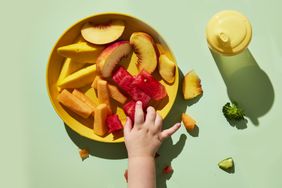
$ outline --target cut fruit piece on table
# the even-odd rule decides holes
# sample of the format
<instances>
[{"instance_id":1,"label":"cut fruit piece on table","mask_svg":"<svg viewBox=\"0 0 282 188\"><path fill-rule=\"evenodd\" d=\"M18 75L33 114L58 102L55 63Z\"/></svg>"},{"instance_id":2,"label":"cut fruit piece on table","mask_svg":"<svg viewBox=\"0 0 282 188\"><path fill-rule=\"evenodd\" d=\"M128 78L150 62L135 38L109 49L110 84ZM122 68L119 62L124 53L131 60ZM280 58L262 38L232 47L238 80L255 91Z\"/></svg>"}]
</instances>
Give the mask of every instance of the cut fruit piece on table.
<instances>
[{"instance_id":1,"label":"cut fruit piece on table","mask_svg":"<svg viewBox=\"0 0 282 188\"><path fill-rule=\"evenodd\" d=\"M97 68L100 73L101 73L102 77L106 78L111 76L112 74L112 72L117 64L118 64L120 60L131 52L131 46L128 41L119 41L112 44L105 49L103 51L99 56L97 60Z\"/></svg>"},{"instance_id":2,"label":"cut fruit piece on table","mask_svg":"<svg viewBox=\"0 0 282 188\"><path fill-rule=\"evenodd\" d=\"M201 84L201 80L200 79L196 73L195 71L189 71L185 76L183 80L183 85L182 87L184 99L188 99L186 100L192 99L202 94L203 92Z\"/></svg>"},{"instance_id":3,"label":"cut fruit piece on table","mask_svg":"<svg viewBox=\"0 0 282 188\"><path fill-rule=\"evenodd\" d=\"M88 42L80 42L72 44L65 46L59 47L57 50L57 51L60 55L65 57L70 58L78 63L95 63L97 59L97 58L104 48L103 46L99 46L87 43Z\"/></svg>"},{"instance_id":4,"label":"cut fruit piece on table","mask_svg":"<svg viewBox=\"0 0 282 188\"><path fill-rule=\"evenodd\" d=\"M124 173L124 177L127 183L128 181L128 170L126 169Z\"/></svg>"},{"instance_id":5,"label":"cut fruit piece on table","mask_svg":"<svg viewBox=\"0 0 282 188\"><path fill-rule=\"evenodd\" d=\"M175 63L168 58L167 55L163 54L159 56L159 65L158 67L159 73L164 80L169 83L173 83L175 79L175 71L176 67Z\"/></svg>"},{"instance_id":6,"label":"cut fruit piece on table","mask_svg":"<svg viewBox=\"0 0 282 188\"><path fill-rule=\"evenodd\" d=\"M227 158L223 160L218 163L219 168L223 169L224 170L229 170L233 168L234 168L234 162L232 158L233 157L228 157L230 158Z\"/></svg>"},{"instance_id":7,"label":"cut fruit piece on table","mask_svg":"<svg viewBox=\"0 0 282 188\"><path fill-rule=\"evenodd\" d=\"M108 132L110 133L122 130L123 128L123 126L117 114L115 114L107 116L106 121L106 123L108 127Z\"/></svg>"},{"instance_id":8,"label":"cut fruit piece on table","mask_svg":"<svg viewBox=\"0 0 282 188\"><path fill-rule=\"evenodd\" d=\"M149 34L142 32L135 32L131 35L130 40L130 44L133 46L134 52L137 56L138 58L137 62L137 66L140 71L144 69L145 70L150 73L154 72L157 66L157 55L155 49L155 44L153 39Z\"/></svg>"},{"instance_id":9,"label":"cut fruit piece on table","mask_svg":"<svg viewBox=\"0 0 282 188\"><path fill-rule=\"evenodd\" d=\"M59 87L62 88L79 88L91 83L94 79L96 75L96 64L94 64L79 70L75 72L68 76L56 85Z\"/></svg>"},{"instance_id":10,"label":"cut fruit piece on table","mask_svg":"<svg viewBox=\"0 0 282 188\"><path fill-rule=\"evenodd\" d=\"M170 174L174 171L173 170L172 166L168 165L169 166L165 166L163 170L163 173L166 174Z\"/></svg>"},{"instance_id":11,"label":"cut fruit piece on table","mask_svg":"<svg viewBox=\"0 0 282 188\"><path fill-rule=\"evenodd\" d=\"M103 103L107 105L109 108L110 110L111 108L110 99L109 95L110 96L108 88L107 81L101 79L97 81L97 86L98 100L99 104L103 104Z\"/></svg>"},{"instance_id":12,"label":"cut fruit piece on table","mask_svg":"<svg viewBox=\"0 0 282 188\"><path fill-rule=\"evenodd\" d=\"M95 134L100 136L104 136L108 131L108 129L106 123L106 119L109 114L110 114L108 106L105 104L99 104L96 108L95 110L94 123L93 129Z\"/></svg>"},{"instance_id":13,"label":"cut fruit piece on table","mask_svg":"<svg viewBox=\"0 0 282 188\"><path fill-rule=\"evenodd\" d=\"M120 38L124 31L125 27L125 23L121 20L112 20L108 22L103 24L96 24L89 22L84 25L81 30L81 33L84 39L89 42L95 44L101 45L103 44L107 44L115 41Z\"/></svg>"},{"instance_id":14,"label":"cut fruit piece on table","mask_svg":"<svg viewBox=\"0 0 282 188\"><path fill-rule=\"evenodd\" d=\"M190 132L192 132L194 129L196 125L196 121L190 116L188 114L182 113L182 121L186 129Z\"/></svg>"},{"instance_id":15,"label":"cut fruit piece on table","mask_svg":"<svg viewBox=\"0 0 282 188\"><path fill-rule=\"evenodd\" d=\"M94 112L97 105L87 96L83 93L76 89L74 89L72 93L72 94L82 101L83 102L87 104L92 110Z\"/></svg>"},{"instance_id":16,"label":"cut fruit piece on table","mask_svg":"<svg viewBox=\"0 0 282 188\"><path fill-rule=\"evenodd\" d=\"M144 109L145 108L146 108L151 99L152 98L140 89L137 86L133 85L135 78L129 73L121 66L120 66L114 74L113 76L113 80L116 82L119 87L123 89L126 93L130 95L134 101L141 101Z\"/></svg>"},{"instance_id":17,"label":"cut fruit piece on table","mask_svg":"<svg viewBox=\"0 0 282 188\"><path fill-rule=\"evenodd\" d=\"M60 74L58 79L57 82L58 83L62 82L67 76L80 69L85 65L83 63L79 63L75 62L69 58L66 58L62 66ZM61 89L62 88L58 87L58 91L61 91Z\"/></svg>"},{"instance_id":18,"label":"cut fruit piece on table","mask_svg":"<svg viewBox=\"0 0 282 188\"><path fill-rule=\"evenodd\" d=\"M79 152L80 156L82 160L83 161L89 157L89 151L85 149L81 149Z\"/></svg>"},{"instance_id":19,"label":"cut fruit piece on table","mask_svg":"<svg viewBox=\"0 0 282 188\"><path fill-rule=\"evenodd\" d=\"M92 113L92 108L90 107L85 103L76 97L68 91L64 89L57 97L57 100L63 105L80 116L84 118L88 118Z\"/></svg>"},{"instance_id":20,"label":"cut fruit piece on table","mask_svg":"<svg viewBox=\"0 0 282 188\"><path fill-rule=\"evenodd\" d=\"M160 100L167 96L167 93L165 87L159 82L150 74L147 72L143 70L136 76L136 77L132 84L140 89L148 95L153 99L156 100Z\"/></svg>"},{"instance_id":21,"label":"cut fruit piece on table","mask_svg":"<svg viewBox=\"0 0 282 188\"><path fill-rule=\"evenodd\" d=\"M121 104L123 104L127 101L127 97L122 94L116 86L111 84L107 83L109 92L111 97L115 100ZM96 77L93 82L91 86L92 88L97 89L97 83L99 79L100 81L101 77L100 76L96 76Z\"/></svg>"},{"instance_id":22,"label":"cut fruit piece on table","mask_svg":"<svg viewBox=\"0 0 282 188\"><path fill-rule=\"evenodd\" d=\"M132 100L128 102L123 106L123 110L125 111L126 115L130 117L131 121L134 122L135 112L135 108L136 102Z\"/></svg>"}]
</instances>

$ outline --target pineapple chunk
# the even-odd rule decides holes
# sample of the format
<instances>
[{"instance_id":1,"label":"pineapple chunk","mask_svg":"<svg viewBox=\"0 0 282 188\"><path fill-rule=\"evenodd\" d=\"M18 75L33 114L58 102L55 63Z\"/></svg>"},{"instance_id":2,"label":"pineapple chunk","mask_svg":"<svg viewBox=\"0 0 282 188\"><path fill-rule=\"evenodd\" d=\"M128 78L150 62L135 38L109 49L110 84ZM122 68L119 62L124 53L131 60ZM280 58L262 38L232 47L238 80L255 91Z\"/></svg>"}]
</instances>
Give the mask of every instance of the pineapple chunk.
<instances>
[{"instance_id":1,"label":"pineapple chunk","mask_svg":"<svg viewBox=\"0 0 282 188\"><path fill-rule=\"evenodd\" d=\"M94 79L96 75L96 64L94 64L79 70L75 72L68 76L60 82L58 83L57 84L58 87L63 88L79 88L91 83Z\"/></svg>"},{"instance_id":2,"label":"pineapple chunk","mask_svg":"<svg viewBox=\"0 0 282 188\"><path fill-rule=\"evenodd\" d=\"M76 71L80 69L84 66L84 64L75 62L69 58L66 58L64 62L58 79L57 82L58 83L62 82L67 76ZM61 89L62 88L58 87L58 91L61 91Z\"/></svg>"},{"instance_id":3,"label":"pineapple chunk","mask_svg":"<svg viewBox=\"0 0 282 188\"><path fill-rule=\"evenodd\" d=\"M184 99L188 100L191 99L192 99L202 94L203 92L201 84L201 80L200 79L196 73L197 72L191 71L185 75L184 81L183 79L183 84L182 88Z\"/></svg>"},{"instance_id":4,"label":"pineapple chunk","mask_svg":"<svg viewBox=\"0 0 282 188\"><path fill-rule=\"evenodd\" d=\"M102 51L104 47L90 44L86 42L80 42L72 44L65 46L59 47L57 50L58 53L63 56L69 58L78 62L85 63L95 63L97 58Z\"/></svg>"}]
</instances>

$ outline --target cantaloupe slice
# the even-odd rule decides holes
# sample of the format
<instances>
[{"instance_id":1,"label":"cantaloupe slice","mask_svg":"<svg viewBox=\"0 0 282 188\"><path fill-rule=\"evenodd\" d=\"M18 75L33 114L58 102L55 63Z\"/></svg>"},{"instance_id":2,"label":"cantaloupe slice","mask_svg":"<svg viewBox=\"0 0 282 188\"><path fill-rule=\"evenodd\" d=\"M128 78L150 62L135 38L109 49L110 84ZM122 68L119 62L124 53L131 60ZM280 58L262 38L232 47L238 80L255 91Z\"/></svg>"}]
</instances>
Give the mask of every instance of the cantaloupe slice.
<instances>
[{"instance_id":1,"label":"cantaloupe slice","mask_svg":"<svg viewBox=\"0 0 282 188\"><path fill-rule=\"evenodd\" d=\"M57 52L61 55L65 57L70 58L75 61L79 63L95 63L97 58L104 48L103 46L99 46L87 43L88 42L80 42L72 44L65 46L59 47L57 50Z\"/></svg>"},{"instance_id":2,"label":"cantaloupe slice","mask_svg":"<svg viewBox=\"0 0 282 188\"><path fill-rule=\"evenodd\" d=\"M115 100L121 104L123 104L127 101L127 97L122 94L116 86L111 84L107 83L108 89L110 96L111 97ZM97 89L97 84L98 80L103 79L99 76L96 76L96 77L93 82L91 86L92 88Z\"/></svg>"},{"instance_id":3,"label":"cantaloupe slice","mask_svg":"<svg viewBox=\"0 0 282 188\"><path fill-rule=\"evenodd\" d=\"M94 133L100 136L104 136L108 131L108 129L106 125L106 119L109 114L110 114L108 106L105 104L100 104L96 107L95 111L94 122L94 128L93 126Z\"/></svg>"},{"instance_id":4,"label":"cantaloupe slice","mask_svg":"<svg viewBox=\"0 0 282 188\"><path fill-rule=\"evenodd\" d=\"M59 87L64 88L79 88L91 83L94 79L96 75L96 64L94 64L79 70L75 72L68 76L56 85Z\"/></svg>"},{"instance_id":5,"label":"cantaloupe slice","mask_svg":"<svg viewBox=\"0 0 282 188\"><path fill-rule=\"evenodd\" d=\"M97 75L91 85L92 88L97 89L97 84L98 80L102 79L101 76Z\"/></svg>"},{"instance_id":6,"label":"cantaloupe slice","mask_svg":"<svg viewBox=\"0 0 282 188\"><path fill-rule=\"evenodd\" d=\"M85 103L83 102L68 91L64 89L57 97L57 100L63 105L68 108L72 111L84 118L88 118L92 113L92 108Z\"/></svg>"},{"instance_id":7,"label":"cantaloupe slice","mask_svg":"<svg viewBox=\"0 0 282 188\"><path fill-rule=\"evenodd\" d=\"M87 96L83 93L76 89L74 89L72 93L72 94L85 103L90 107L91 107L91 108L93 111L94 112L97 105Z\"/></svg>"},{"instance_id":8,"label":"cantaloupe slice","mask_svg":"<svg viewBox=\"0 0 282 188\"><path fill-rule=\"evenodd\" d=\"M109 84L108 83L108 87L110 94L110 96L115 100L121 104L123 104L127 101L127 97L122 94L116 86Z\"/></svg>"},{"instance_id":9,"label":"cantaloupe slice","mask_svg":"<svg viewBox=\"0 0 282 188\"><path fill-rule=\"evenodd\" d=\"M190 116L188 114L182 113L182 121L185 127L189 132L193 131L196 125L196 121Z\"/></svg>"},{"instance_id":10,"label":"cantaloupe slice","mask_svg":"<svg viewBox=\"0 0 282 188\"><path fill-rule=\"evenodd\" d=\"M97 88L98 100L99 104L104 104L102 103L106 104L111 110L110 98L110 94L109 93L107 81L101 79L97 81Z\"/></svg>"},{"instance_id":11,"label":"cantaloupe slice","mask_svg":"<svg viewBox=\"0 0 282 188\"><path fill-rule=\"evenodd\" d=\"M82 160L83 161L89 157L89 151L86 149L81 149L79 152L80 156Z\"/></svg>"}]
</instances>

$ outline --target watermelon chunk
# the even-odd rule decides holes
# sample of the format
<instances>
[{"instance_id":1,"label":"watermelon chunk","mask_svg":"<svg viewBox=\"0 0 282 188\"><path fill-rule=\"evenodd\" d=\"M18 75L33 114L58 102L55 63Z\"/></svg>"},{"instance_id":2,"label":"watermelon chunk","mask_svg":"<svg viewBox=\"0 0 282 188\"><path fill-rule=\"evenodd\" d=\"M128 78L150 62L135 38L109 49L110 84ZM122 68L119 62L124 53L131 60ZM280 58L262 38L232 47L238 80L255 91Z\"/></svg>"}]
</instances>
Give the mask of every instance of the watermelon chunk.
<instances>
[{"instance_id":1,"label":"watermelon chunk","mask_svg":"<svg viewBox=\"0 0 282 188\"><path fill-rule=\"evenodd\" d=\"M126 169L124 173L124 177L127 183L128 181L128 170Z\"/></svg>"},{"instance_id":2,"label":"watermelon chunk","mask_svg":"<svg viewBox=\"0 0 282 188\"><path fill-rule=\"evenodd\" d=\"M134 121L135 111L135 106L136 102L132 100L128 102L123 106L123 108L124 110L127 115L128 116L129 116L132 121Z\"/></svg>"},{"instance_id":3,"label":"watermelon chunk","mask_svg":"<svg viewBox=\"0 0 282 188\"><path fill-rule=\"evenodd\" d=\"M123 126L117 114L113 114L108 116L107 115L106 122L106 123L108 127L108 132L110 133L118 131L123 129Z\"/></svg>"},{"instance_id":4,"label":"watermelon chunk","mask_svg":"<svg viewBox=\"0 0 282 188\"><path fill-rule=\"evenodd\" d=\"M131 84L134 80L134 78L126 69L121 66L114 72L112 79L118 84L119 88L120 87L127 92L131 90L132 86Z\"/></svg>"},{"instance_id":5,"label":"watermelon chunk","mask_svg":"<svg viewBox=\"0 0 282 188\"><path fill-rule=\"evenodd\" d=\"M141 101L143 105L143 108L146 108L151 99L152 98L136 86L132 84L135 80L135 78L129 73L121 66L120 66L114 74L113 76L113 80L117 83L117 85L121 88L135 101Z\"/></svg>"},{"instance_id":6,"label":"watermelon chunk","mask_svg":"<svg viewBox=\"0 0 282 188\"><path fill-rule=\"evenodd\" d=\"M137 75L137 76L132 84L140 89L153 99L158 101L166 97L167 95L167 93L165 87L159 82L150 74L143 70Z\"/></svg>"},{"instance_id":7,"label":"watermelon chunk","mask_svg":"<svg viewBox=\"0 0 282 188\"><path fill-rule=\"evenodd\" d=\"M169 166L165 166L163 170L164 175L165 174L169 174L173 172L173 170L172 166L168 165Z\"/></svg>"}]
</instances>

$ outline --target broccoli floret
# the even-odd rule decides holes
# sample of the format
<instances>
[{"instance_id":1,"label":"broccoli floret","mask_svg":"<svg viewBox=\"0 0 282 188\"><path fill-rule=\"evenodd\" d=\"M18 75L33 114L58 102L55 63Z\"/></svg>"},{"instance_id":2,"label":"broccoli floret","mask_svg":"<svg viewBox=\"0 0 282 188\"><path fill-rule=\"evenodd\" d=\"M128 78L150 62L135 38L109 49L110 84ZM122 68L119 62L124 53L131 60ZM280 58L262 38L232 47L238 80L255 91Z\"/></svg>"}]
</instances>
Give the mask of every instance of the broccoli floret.
<instances>
[{"instance_id":1,"label":"broccoli floret","mask_svg":"<svg viewBox=\"0 0 282 188\"><path fill-rule=\"evenodd\" d=\"M227 103L223 106L222 111L227 120L236 121L244 120L245 119L244 116L245 115L243 110L240 108L238 106L236 102L232 102L232 104L230 104L229 102Z\"/></svg>"}]
</instances>

